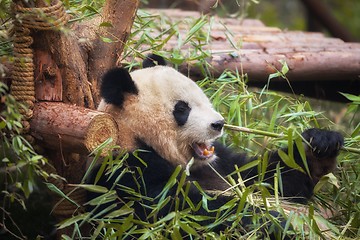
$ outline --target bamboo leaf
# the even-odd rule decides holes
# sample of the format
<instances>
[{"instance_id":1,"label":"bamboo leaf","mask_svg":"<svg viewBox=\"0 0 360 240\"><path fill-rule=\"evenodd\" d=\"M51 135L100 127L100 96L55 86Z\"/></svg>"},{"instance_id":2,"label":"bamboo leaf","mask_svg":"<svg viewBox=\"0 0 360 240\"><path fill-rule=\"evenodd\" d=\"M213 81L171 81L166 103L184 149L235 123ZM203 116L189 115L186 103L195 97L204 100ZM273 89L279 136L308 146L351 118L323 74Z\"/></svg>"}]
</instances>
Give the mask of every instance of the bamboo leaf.
<instances>
[{"instance_id":1,"label":"bamboo leaf","mask_svg":"<svg viewBox=\"0 0 360 240\"><path fill-rule=\"evenodd\" d=\"M108 218L119 218L121 216L132 214L134 211L134 209L130 208L129 205L125 205L120 208L120 209L112 211L110 213L105 216Z\"/></svg>"},{"instance_id":2,"label":"bamboo leaf","mask_svg":"<svg viewBox=\"0 0 360 240\"><path fill-rule=\"evenodd\" d=\"M339 181L332 172L328 174L323 176L315 186L314 189L314 193L318 193L323 186L329 183L330 183L337 188L341 187L340 186Z\"/></svg>"},{"instance_id":3,"label":"bamboo leaf","mask_svg":"<svg viewBox=\"0 0 360 240\"><path fill-rule=\"evenodd\" d=\"M309 177L310 176L311 176L309 167L307 161L306 154L304 146L304 144L301 137L299 137L295 139L295 144L297 148L298 152L300 155L302 162L304 165L306 171Z\"/></svg>"},{"instance_id":4,"label":"bamboo leaf","mask_svg":"<svg viewBox=\"0 0 360 240\"><path fill-rule=\"evenodd\" d=\"M207 22L206 20L206 16L202 16L204 17L199 18L191 28L188 32L187 36L184 41L182 45L184 45L189 42L196 33L198 33Z\"/></svg>"},{"instance_id":5,"label":"bamboo leaf","mask_svg":"<svg viewBox=\"0 0 360 240\"><path fill-rule=\"evenodd\" d=\"M103 27L112 27L114 26L110 23L112 22L103 22L98 26Z\"/></svg>"},{"instance_id":6,"label":"bamboo leaf","mask_svg":"<svg viewBox=\"0 0 360 240\"><path fill-rule=\"evenodd\" d=\"M194 236L198 236L198 234L195 229L194 229L188 224L181 221L179 221L177 222L182 230L189 234Z\"/></svg>"},{"instance_id":7,"label":"bamboo leaf","mask_svg":"<svg viewBox=\"0 0 360 240\"><path fill-rule=\"evenodd\" d=\"M295 169L304 173L306 172L295 162L293 158L290 158L288 154L287 154L283 151L280 149L279 148L278 153L281 159L285 164L291 168Z\"/></svg>"},{"instance_id":8,"label":"bamboo leaf","mask_svg":"<svg viewBox=\"0 0 360 240\"><path fill-rule=\"evenodd\" d=\"M360 95L358 96L352 94L344 93L340 92L340 94L341 94L349 100L357 104L360 104Z\"/></svg>"},{"instance_id":9,"label":"bamboo leaf","mask_svg":"<svg viewBox=\"0 0 360 240\"><path fill-rule=\"evenodd\" d=\"M285 60L282 59L278 61L282 64L281 72L283 76L284 74L284 76L288 73L289 69L289 68Z\"/></svg>"},{"instance_id":10,"label":"bamboo leaf","mask_svg":"<svg viewBox=\"0 0 360 240\"><path fill-rule=\"evenodd\" d=\"M173 173L170 177L168 181L161 192L157 197L157 198L159 197L164 198L166 194L170 189L172 187L176 184L177 180L177 176L178 176L182 169L181 166L177 166Z\"/></svg>"},{"instance_id":11,"label":"bamboo leaf","mask_svg":"<svg viewBox=\"0 0 360 240\"><path fill-rule=\"evenodd\" d=\"M180 230L180 227L178 226L174 226L174 228L172 230L171 235L171 239L175 240L182 239L183 239L183 238L179 230Z\"/></svg>"},{"instance_id":12,"label":"bamboo leaf","mask_svg":"<svg viewBox=\"0 0 360 240\"><path fill-rule=\"evenodd\" d=\"M68 184L71 186L79 187L83 188L88 191L98 193L105 193L109 191L106 187L101 186L97 185L85 184Z\"/></svg>"},{"instance_id":13,"label":"bamboo leaf","mask_svg":"<svg viewBox=\"0 0 360 240\"><path fill-rule=\"evenodd\" d=\"M111 39L107 37L100 36L100 38L103 42L108 43L112 43L115 42Z\"/></svg>"},{"instance_id":14,"label":"bamboo leaf","mask_svg":"<svg viewBox=\"0 0 360 240\"><path fill-rule=\"evenodd\" d=\"M54 185L54 184L45 182L45 183L48 188L49 189L60 196L60 197L65 199L67 200L78 207L80 207L79 205L65 194L58 188Z\"/></svg>"},{"instance_id":15,"label":"bamboo leaf","mask_svg":"<svg viewBox=\"0 0 360 240\"><path fill-rule=\"evenodd\" d=\"M105 225L103 221L98 221L97 224L98 224L95 231L92 233L91 240L95 240L98 239L100 233L104 226Z\"/></svg>"},{"instance_id":16,"label":"bamboo leaf","mask_svg":"<svg viewBox=\"0 0 360 240\"><path fill-rule=\"evenodd\" d=\"M72 225L77 222L82 221L86 219L90 216L90 213L86 213L78 215L77 215L68 219L64 220L65 221L60 222L58 229L62 229Z\"/></svg>"},{"instance_id":17,"label":"bamboo leaf","mask_svg":"<svg viewBox=\"0 0 360 240\"><path fill-rule=\"evenodd\" d=\"M97 197L92 199L86 203L86 205L90 205L94 206L111 202L115 201L117 199L117 195L115 190L111 190Z\"/></svg>"},{"instance_id":18,"label":"bamboo leaf","mask_svg":"<svg viewBox=\"0 0 360 240\"><path fill-rule=\"evenodd\" d=\"M294 159L294 155L293 142L293 130L292 128L288 128L287 136L288 140L288 156L291 158L289 159Z\"/></svg>"}]
</instances>

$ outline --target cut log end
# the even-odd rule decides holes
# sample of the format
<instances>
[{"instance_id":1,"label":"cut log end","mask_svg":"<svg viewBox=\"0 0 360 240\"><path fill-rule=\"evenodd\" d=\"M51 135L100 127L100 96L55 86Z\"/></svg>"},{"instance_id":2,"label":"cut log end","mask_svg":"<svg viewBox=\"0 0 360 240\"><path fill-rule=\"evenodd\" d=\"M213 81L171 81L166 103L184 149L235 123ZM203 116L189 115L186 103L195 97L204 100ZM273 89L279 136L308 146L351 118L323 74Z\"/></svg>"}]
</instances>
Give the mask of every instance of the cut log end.
<instances>
[{"instance_id":1,"label":"cut log end","mask_svg":"<svg viewBox=\"0 0 360 240\"><path fill-rule=\"evenodd\" d=\"M84 142L84 144L89 151L90 152L110 138L111 138L113 143L116 143L118 138L118 133L117 129L118 129L117 125L115 121L110 115L106 114L100 114L102 115L97 115L93 117L88 127Z\"/></svg>"}]
</instances>

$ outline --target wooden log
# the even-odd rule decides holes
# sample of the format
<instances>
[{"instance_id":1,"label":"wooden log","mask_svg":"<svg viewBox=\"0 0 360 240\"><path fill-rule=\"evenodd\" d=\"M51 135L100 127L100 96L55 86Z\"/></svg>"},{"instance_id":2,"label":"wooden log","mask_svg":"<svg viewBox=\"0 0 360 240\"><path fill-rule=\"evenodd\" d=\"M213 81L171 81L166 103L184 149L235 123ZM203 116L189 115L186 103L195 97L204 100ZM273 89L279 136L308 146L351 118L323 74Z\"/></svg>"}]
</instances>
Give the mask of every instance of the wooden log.
<instances>
[{"instance_id":1,"label":"wooden log","mask_svg":"<svg viewBox=\"0 0 360 240\"><path fill-rule=\"evenodd\" d=\"M238 44L239 49L263 51L264 54L268 53L269 50L273 51L277 51L277 49L294 49L290 52L312 51L313 48L317 52L320 48L324 51L337 51L341 52L348 51L352 52L360 49L360 43L345 43L338 39L340 42L336 41L336 38L332 40L328 39L324 41L313 41L309 39L308 41L293 41L285 40L281 42L280 41L272 42L261 41L257 42L247 41L241 41L238 39L233 39L235 44ZM210 42L212 44L204 45L202 49L206 49L222 50L220 51L227 50L232 51L236 50L230 43L225 36L221 37L218 35L216 35L216 39ZM170 39L163 48L169 50L173 49L178 47L178 39ZM145 44L137 49L149 49ZM191 48L193 47L189 44L183 46L183 48L189 47Z\"/></svg>"},{"instance_id":2,"label":"wooden log","mask_svg":"<svg viewBox=\"0 0 360 240\"><path fill-rule=\"evenodd\" d=\"M238 54L223 54L213 55L208 61L213 70L214 76L219 76L224 70L240 70L248 74L250 81L259 81L266 82L270 73L275 73L275 68L281 70L281 65L279 60L285 60L289 67L289 71L287 77L292 81L312 81L321 79L326 80L353 79L357 79L360 74L360 54L353 54L350 52L329 52L325 51L313 52L309 52L277 54L262 54L258 52L251 53L249 50L245 55L242 50L238 52L232 51ZM180 67L180 71L185 74L189 74L195 77L202 76L201 69L191 65L187 64Z\"/></svg>"},{"instance_id":3,"label":"wooden log","mask_svg":"<svg viewBox=\"0 0 360 240\"><path fill-rule=\"evenodd\" d=\"M214 76L218 76L225 70L235 71L240 69L249 76L250 81L259 82L266 82L270 74L281 68L280 60L285 60L290 68L287 77L292 81L316 81L320 80L329 81L337 81L341 79L356 80L360 74L360 43L346 43L342 40L337 38L330 38L321 33L312 33L297 31L282 31L277 28L269 28L257 23L249 23L236 19L222 19L215 16L209 33L211 39L208 44L204 44L203 50L209 51L210 57L208 61ZM184 40L191 25L180 20L186 18L191 20L191 18L200 17L200 14L170 9L172 10L151 10L154 14L162 14L170 17L172 22L180 21L177 26ZM179 70L185 74L190 74L194 79L203 77L201 69L196 64L186 63ZM174 34L166 43L163 50L168 51L179 48L179 39ZM190 43L181 46L182 55L187 56L189 52L194 50ZM160 34L159 30L153 29L147 35L157 38ZM150 47L143 44L137 49L145 54ZM203 31L208 31L207 25ZM237 50L232 44L236 44ZM167 36L162 36L164 40ZM281 79L273 79L276 81Z\"/></svg>"},{"instance_id":4,"label":"wooden log","mask_svg":"<svg viewBox=\"0 0 360 240\"><path fill-rule=\"evenodd\" d=\"M106 113L75 106L58 102L43 102L35 104L34 115L30 123L32 136L46 146L53 149L59 150L62 152L71 152L87 154L95 149L99 145L109 138L112 137L116 144L118 137L118 128L116 123L112 116Z\"/></svg>"}]
</instances>

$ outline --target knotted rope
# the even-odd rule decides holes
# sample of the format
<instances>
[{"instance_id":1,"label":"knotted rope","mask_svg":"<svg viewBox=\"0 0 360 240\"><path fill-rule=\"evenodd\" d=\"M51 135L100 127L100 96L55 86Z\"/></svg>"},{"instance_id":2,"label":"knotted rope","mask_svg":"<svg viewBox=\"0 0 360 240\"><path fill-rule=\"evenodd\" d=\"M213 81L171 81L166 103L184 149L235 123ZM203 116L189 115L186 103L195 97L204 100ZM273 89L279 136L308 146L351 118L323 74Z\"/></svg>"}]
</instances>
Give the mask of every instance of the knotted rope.
<instances>
[{"instance_id":1,"label":"knotted rope","mask_svg":"<svg viewBox=\"0 0 360 240\"><path fill-rule=\"evenodd\" d=\"M11 92L15 99L25 105L26 109L21 109L20 111L24 118L23 125L23 132L25 133L29 132L30 126L28 120L32 117L35 98L33 51L31 47L33 40L30 34L32 29L41 30L54 30L66 24L68 19L61 1L58 1L52 6L37 8L29 8L21 6L21 2L12 4L12 10L14 18L14 50L13 48L14 56L14 66L12 76Z\"/></svg>"}]
</instances>

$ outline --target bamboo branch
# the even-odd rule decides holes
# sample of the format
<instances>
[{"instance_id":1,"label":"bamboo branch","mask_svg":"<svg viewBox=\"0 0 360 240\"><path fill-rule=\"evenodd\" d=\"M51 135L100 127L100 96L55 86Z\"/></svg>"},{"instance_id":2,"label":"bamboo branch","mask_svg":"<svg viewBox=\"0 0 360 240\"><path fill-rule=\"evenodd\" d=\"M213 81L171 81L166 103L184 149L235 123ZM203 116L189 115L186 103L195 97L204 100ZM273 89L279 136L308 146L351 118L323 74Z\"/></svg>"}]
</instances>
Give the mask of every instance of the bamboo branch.
<instances>
[{"instance_id":1,"label":"bamboo branch","mask_svg":"<svg viewBox=\"0 0 360 240\"><path fill-rule=\"evenodd\" d=\"M259 135L271 137L276 138L286 138L287 136L286 134L282 133L278 134L278 133L269 132L261 130L252 129L245 127L236 126L227 124L225 124L225 128L235 131L242 132ZM353 153L360 154L360 149L350 147L346 147L342 146L340 150Z\"/></svg>"}]
</instances>

